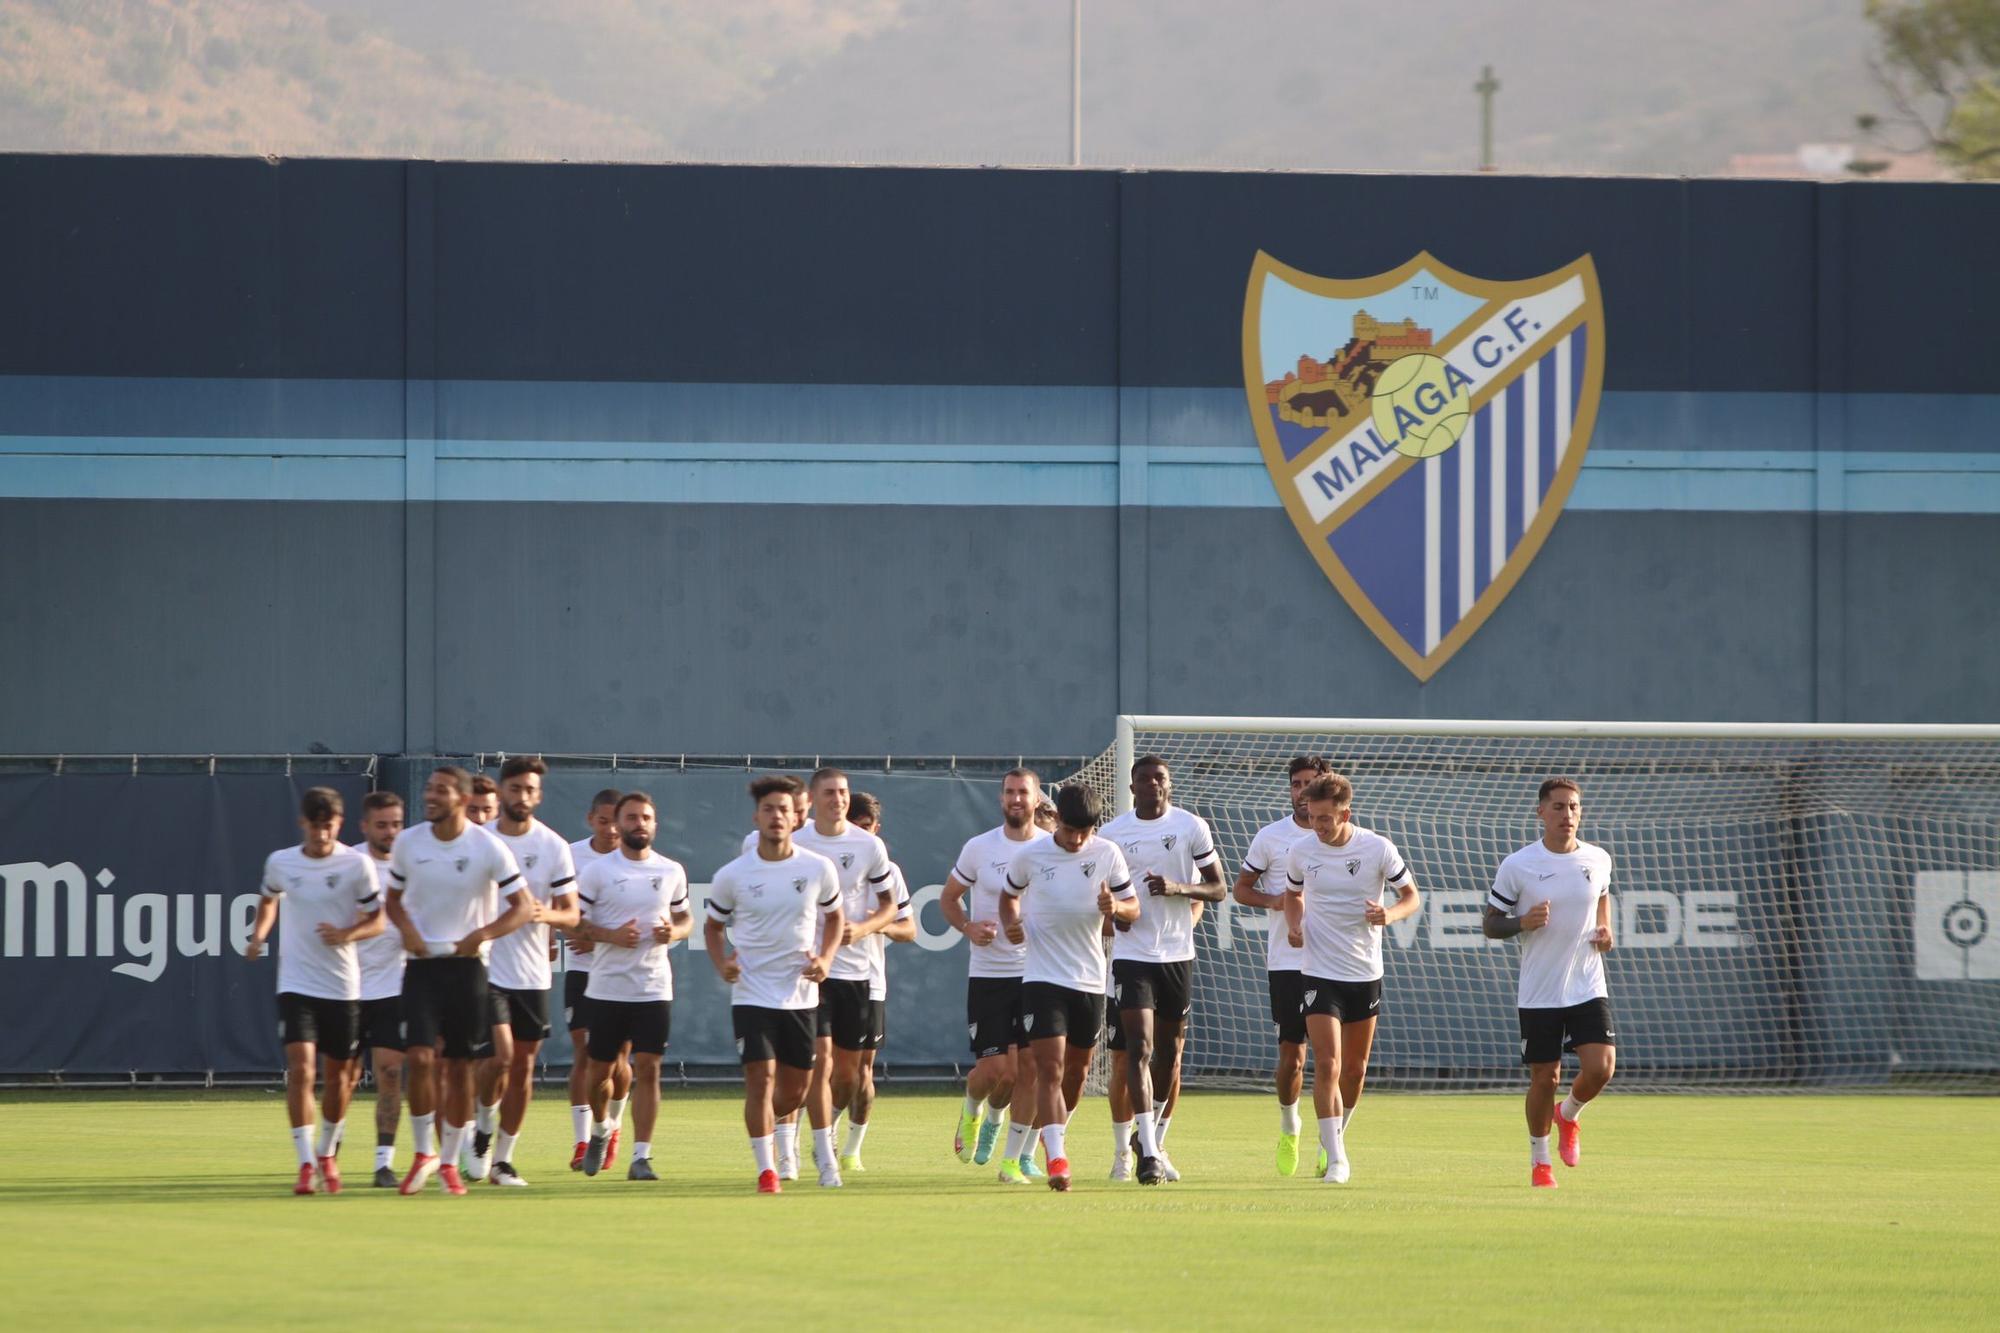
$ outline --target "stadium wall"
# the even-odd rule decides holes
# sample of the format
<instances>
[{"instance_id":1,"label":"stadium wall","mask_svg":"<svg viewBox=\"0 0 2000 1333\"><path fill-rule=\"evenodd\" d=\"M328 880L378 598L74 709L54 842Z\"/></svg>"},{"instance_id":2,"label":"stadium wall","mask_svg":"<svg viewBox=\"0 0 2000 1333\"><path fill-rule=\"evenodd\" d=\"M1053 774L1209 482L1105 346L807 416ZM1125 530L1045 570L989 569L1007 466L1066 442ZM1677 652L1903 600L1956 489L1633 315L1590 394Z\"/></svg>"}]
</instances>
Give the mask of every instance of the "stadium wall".
<instances>
[{"instance_id":1,"label":"stadium wall","mask_svg":"<svg viewBox=\"0 0 2000 1333\"><path fill-rule=\"evenodd\" d=\"M1103 745L1115 712L1916 721L1991 720L1999 703L2000 383L1989 354L2000 341L2000 192L1948 185L1133 172L594 166L11 156L0 159L1 623L9 628L0 740L11 751L380 751L1080 753ZM1392 659L1329 585L1286 520L1254 442L1241 379L1244 280L1259 249L1317 275L1368 276L1427 250L1467 274L1516 280L1592 255L1603 288L1607 354L1600 418L1577 488L1542 552L1486 625L1426 684Z\"/></svg>"}]
</instances>

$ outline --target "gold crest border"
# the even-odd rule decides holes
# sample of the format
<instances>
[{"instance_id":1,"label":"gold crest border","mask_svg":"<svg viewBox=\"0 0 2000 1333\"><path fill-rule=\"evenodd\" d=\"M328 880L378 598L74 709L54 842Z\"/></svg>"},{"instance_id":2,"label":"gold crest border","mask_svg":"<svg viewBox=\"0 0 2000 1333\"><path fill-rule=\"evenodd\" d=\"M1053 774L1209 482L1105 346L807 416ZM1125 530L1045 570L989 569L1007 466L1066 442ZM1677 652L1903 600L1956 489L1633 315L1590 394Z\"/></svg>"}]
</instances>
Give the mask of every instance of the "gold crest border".
<instances>
[{"instance_id":1,"label":"gold crest border","mask_svg":"<svg viewBox=\"0 0 2000 1333\"><path fill-rule=\"evenodd\" d=\"M1393 270L1358 280L1327 279L1292 267L1258 249L1247 280L1243 319L1242 357L1246 395L1261 454L1290 521L1333 586L1384 646L1421 682L1427 682L1457 653L1510 593L1547 538L1567 502L1591 442L1599 406L1606 341L1602 294L1589 252L1561 268L1535 278L1512 281L1488 281L1457 271L1424 250ZM1583 376L1568 449L1547 494L1517 547L1470 609L1429 655L1421 654L1389 623L1328 544L1326 536L1342 519L1324 525L1312 519L1290 478L1297 469L1283 454L1266 402L1260 342L1261 301L1265 277L1273 276L1310 293L1344 301L1379 296L1425 270L1462 291L1485 300L1488 305L1459 326L1473 327L1498 304L1554 287L1574 276L1583 278L1585 298L1580 314L1542 340L1550 345L1580 325L1591 329ZM1418 460L1406 459L1367 491L1350 513L1364 505ZM1538 357L1522 356L1523 369Z\"/></svg>"}]
</instances>

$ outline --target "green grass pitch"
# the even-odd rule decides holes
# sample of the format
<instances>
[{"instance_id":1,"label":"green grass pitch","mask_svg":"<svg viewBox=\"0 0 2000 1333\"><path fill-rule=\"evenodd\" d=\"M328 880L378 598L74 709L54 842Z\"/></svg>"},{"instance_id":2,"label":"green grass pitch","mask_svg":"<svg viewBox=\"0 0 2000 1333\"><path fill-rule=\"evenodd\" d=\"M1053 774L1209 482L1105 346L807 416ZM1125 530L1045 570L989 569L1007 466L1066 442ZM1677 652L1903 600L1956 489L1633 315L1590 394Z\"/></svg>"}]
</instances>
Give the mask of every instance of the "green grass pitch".
<instances>
[{"instance_id":1,"label":"green grass pitch","mask_svg":"<svg viewBox=\"0 0 2000 1333\"><path fill-rule=\"evenodd\" d=\"M1618 1096L1615 1088L1585 1117L1584 1160L1554 1192L1530 1191L1518 1097L1369 1096L1349 1134L1355 1177L1344 1188L1274 1175L1275 1106L1268 1096L1190 1092L1169 1143L1184 1182L1152 1189L1108 1183L1107 1104L1087 1099L1071 1129L1074 1193L1002 1186L949 1155L955 1098L889 1090L878 1104L861 1174L836 1193L801 1180L779 1198L757 1197L737 1101L714 1093L666 1093L655 1186L570 1174L567 1116L559 1089L536 1100L519 1165L533 1188L408 1199L368 1187L372 1105L357 1103L343 1160L351 1185L340 1197L291 1197L292 1157L276 1092L0 1094L0 1270L9 1326L623 1326L635 1320L742 1328L1123 1328L1468 1326L1990 1327L2000 1299L2000 1100L1987 1098ZM410 1160L405 1122L397 1165Z\"/></svg>"}]
</instances>

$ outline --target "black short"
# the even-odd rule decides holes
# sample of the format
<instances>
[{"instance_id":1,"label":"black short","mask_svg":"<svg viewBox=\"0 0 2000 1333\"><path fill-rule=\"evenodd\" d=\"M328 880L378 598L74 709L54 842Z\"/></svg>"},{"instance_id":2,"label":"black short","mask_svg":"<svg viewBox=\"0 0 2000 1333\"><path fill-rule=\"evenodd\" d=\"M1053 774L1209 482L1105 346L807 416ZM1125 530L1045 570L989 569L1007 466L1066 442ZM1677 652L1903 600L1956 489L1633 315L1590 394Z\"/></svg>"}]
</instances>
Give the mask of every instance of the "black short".
<instances>
[{"instance_id":1,"label":"black short","mask_svg":"<svg viewBox=\"0 0 2000 1333\"><path fill-rule=\"evenodd\" d=\"M1382 980L1360 981L1333 980L1306 975L1302 977L1302 1012L1306 1015L1334 1016L1343 1024L1362 1022L1379 1017L1382 991Z\"/></svg>"},{"instance_id":2,"label":"black short","mask_svg":"<svg viewBox=\"0 0 2000 1333\"><path fill-rule=\"evenodd\" d=\"M1600 1044L1615 1047L1615 1032L1608 998L1598 997L1573 1006L1553 1008L1523 1008L1518 1010L1523 1064L1559 1062L1564 1052L1574 1052L1579 1045Z\"/></svg>"},{"instance_id":3,"label":"black short","mask_svg":"<svg viewBox=\"0 0 2000 1333\"><path fill-rule=\"evenodd\" d=\"M1064 1035L1071 1047L1093 1048L1098 1041L1103 1022L1104 998L1102 994L1082 991L1052 983L1023 981L1022 988L1023 1028L1028 1039L1032 1041Z\"/></svg>"},{"instance_id":4,"label":"black short","mask_svg":"<svg viewBox=\"0 0 2000 1333\"><path fill-rule=\"evenodd\" d=\"M868 1049L879 1050L884 1043L886 1035L886 999L872 999L868 1001Z\"/></svg>"},{"instance_id":5,"label":"black short","mask_svg":"<svg viewBox=\"0 0 2000 1333\"><path fill-rule=\"evenodd\" d=\"M967 985L967 1027L971 1052L975 1060L1005 1054L1009 1048L1026 1044L1021 1032L1021 980L1016 977L969 977Z\"/></svg>"},{"instance_id":6,"label":"black short","mask_svg":"<svg viewBox=\"0 0 2000 1333\"><path fill-rule=\"evenodd\" d=\"M335 1000L284 992L277 995L280 1039L283 1044L311 1043L327 1058L337 1060L353 1059L358 1050L359 1001Z\"/></svg>"},{"instance_id":7,"label":"black short","mask_svg":"<svg viewBox=\"0 0 2000 1333\"><path fill-rule=\"evenodd\" d=\"M815 1012L809 1009L777 1009L754 1006L732 1005L732 1021L740 1058L745 1063L774 1060L791 1068L809 1070L815 1063Z\"/></svg>"},{"instance_id":8,"label":"black short","mask_svg":"<svg viewBox=\"0 0 2000 1333\"><path fill-rule=\"evenodd\" d=\"M845 1050L864 1050L873 1047L870 1037L868 980L829 979L820 983L815 1032L817 1036L830 1036L835 1046Z\"/></svg>"},{"instance_id":9,"label":"black short","mask_svg":"<svg viewBox=\"0 0 2000 1333\"><path fill-rule=\"evenodd\" d=\"M551 1031L548 1010L549 990L529 990L489 986L489 1003L491 1026L507 1026L517 1041L538 1042L548 1039Z\"/></svg>"},{"instance_id":10,"label":"black short","mask_svg":"<svg viewBox=\"0 0 2000 1333\"><path fill-rule=\"evenodd\" d=\"M626 1001L592 998L590 1002L591 1025L589 1029L587 1052L592 1061L608 1064L616 1060L623 1046L629 1042L635 1054L663 1054L669 1043L671 1020L671 1001Z\"/></svg>"},{"instance_id":11,"label":"black short","mask_svg":"<svg viewBox=\"0 0 2000 1333\"><path fill-rule=\"evenodd\" d=\"M402 999L405 1047L428 1046L441 1039L446 1059L472 1059L492 1052L487 970L482 960L473 957L411 960L405 969Z\"/></svg>"},{"instance_id":12,"label":"black short","mask_svg":"<svg viewBox=\"0 0 2000 1333\"><path fill-rule=\"evenodd\" d=\"M405 1047L402 1032L402 998L398 995L372 1000L359 1001L359 1045L363 1048L402 1051Z\"/></svg>"},{"instance_id":13,"label":"black short","mask_svg":"<svg viewBox=\"0 0 2000 1333\"><path fill-rule=\"evenodd\" d=\"M563 1003L565 1023L568 1031L588 1030L588 1004L586 996L590 973L577 971L565 971Z\"/></svg>"},{"instance_id":14,"label":"black short","mask_svg":"<svg viewBox=\"0 0 2000 1333\"><path fill-rule=\"evenodd\" d=\"M1302 1045L1308 1041L1304 1018L1304 979L1301 970L1281 969L1269 971L1268 979L1272 1019L1277 1028L1277 1039L1282 1043Z\"/></svg>"},{"instance_id":15,"label":"black short","mask_svg":"<svg viewBox=\"0 0 2000 1333\"><path fill-rule=\"evenodd\" d=\"M1117 958L1112 965L1115 1001L1117 1009L1152 1009L1160 1016L1174 1020L1185 1019L1190 1009L1192 961L1156 962Z\"/></svg>"}]
</instances>

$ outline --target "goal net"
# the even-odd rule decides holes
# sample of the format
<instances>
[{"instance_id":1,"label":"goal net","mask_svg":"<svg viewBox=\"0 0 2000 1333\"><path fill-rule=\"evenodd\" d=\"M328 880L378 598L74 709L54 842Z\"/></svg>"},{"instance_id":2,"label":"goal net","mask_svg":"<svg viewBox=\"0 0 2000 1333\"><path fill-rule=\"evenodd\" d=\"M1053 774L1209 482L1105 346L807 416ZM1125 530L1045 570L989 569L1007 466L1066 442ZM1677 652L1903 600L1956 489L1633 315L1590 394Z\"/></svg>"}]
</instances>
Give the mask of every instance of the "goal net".
<instances>
[{"instance_id":1,"label":"goal net","mask_svg":"<svg viewBox=\"0 0 2000 1333\"><path fill-rule=\"evenodd\" d=\"M1116 744L1076 773L1115 809L1130 806L1126 775L1135 756L1158 754L1171 766L1175 801L1210 822L1231 886L1257 829L1289 814L1287 765L1294 755L1323 755L1355 784L1354 818L1401 848L1424 895L1420 914L1386 929L1383 1013L1369 1070L1373 1087L1456 1091L1519 1086L1515 943L1482 938L1482 902L1503 857L1538 837L1534 796L1542 778L1566 774L1582 785L1583 837L1612 854L1617 949L1606 959L1622 1086L1701 1089L2000 1088L2000 727L1789 726L1122 717ZM1266 988L1266 912L1226 901L1205 914L1199 937L1186 1077L1211 1086L1268 1087L1276 1047Z\"/></svg>"}]
</instances>

